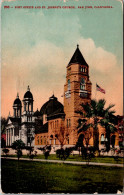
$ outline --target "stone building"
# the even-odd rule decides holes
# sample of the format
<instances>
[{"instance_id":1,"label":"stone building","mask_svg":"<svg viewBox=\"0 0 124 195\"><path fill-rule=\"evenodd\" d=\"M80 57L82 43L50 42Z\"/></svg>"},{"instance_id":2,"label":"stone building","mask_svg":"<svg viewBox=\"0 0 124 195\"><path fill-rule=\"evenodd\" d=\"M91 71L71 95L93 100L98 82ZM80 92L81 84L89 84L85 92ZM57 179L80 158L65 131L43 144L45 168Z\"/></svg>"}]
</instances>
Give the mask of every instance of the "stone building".
<instances>
[{"instance_id":1,"label":"stone building","mask_svg":"<svg viewBox=\"0 0 124 195\"><path fill-rule=\"evenodd\" d=\"M36 118L33 111L33 96L30 90L29 85L27 91L24 95L23 101L20 100L19 97L18 93L17 96L18 97L14 100L13 107L13 115L11 118L9 115L6 129L6 146L11 146L13 142L19 139L21 139L27 146L34 145L34 138L35 122L35 118ZM23 112L22 110L22 102L23 104Z\"/></svg>"},{"instance_id":2,"label":"stone building","mask_svg":"<svg viewBox=\"0 0 124 195\"><path fill-rule=\"evenodd\" d=\"M79 49L79 48L78 44L77 47L69 63L66 68L67 70L66 78L66 82L64 86L64 106L61 105L61 108L57 109L57 106L54 107L54 103L50 105L51 98L58 100L53 95L48 102L43 105L40 112L42 116L43 121L43 125L39 131L35 135L35 146L45 145L47 139L47 144L49 144L55 147L62 145L70 146L74 146L76 143L78 139L77 128L78 124L79 114L76 113L76 111L81 109L82 108L80 104L83 103L90 102L91 98L91 89L92 85L89 79L89 67ZM44 129L44 125L47 124L48 122L48 128L44 134L42 131ZM46 110L51 107L50 113L45 111L43 114L42 110Z\"/></svg>"},{"instance_id":3,"label":"stone building","mask_svg":"<svg viewBox=\"0 0 124 195\"><path fill-rule=\"evenodd\" d=\"M23 142L28 146L34 146L37 148L49 145L56 149L61 146L65 145L66 146L74 146L80 138L83 143L84 134L78 135L77 130L78 120L81 116L75 112L82 109L81 104L84 103L90 103L91 99L92 91L92 84L89 78L89 65L88 65L79 49L78 45L71 59L66 68L67 72L66 73L66 81L64 87L64 104L63 106L53 94L45 104L41 107L40 111L33 111L33 100L34 102L33 96L30 90L29 85L27 91L24 95L22 102L20 100L18 95L13 104L13 112L14 110L13 117L8 117L8 123L6 129L6 145L11 147L12 142L18 139L22 139ZM105 141L105 129L99 126L99 146L100 148L104 145ZM85 136L89 141L89 145L93 147L93 133L92 128ZM117 132L113 135L114 141L115 146L118 146L119 137ZM22 103L23 101L23 113L22 110Z\"/></svg>"}]
</instances>

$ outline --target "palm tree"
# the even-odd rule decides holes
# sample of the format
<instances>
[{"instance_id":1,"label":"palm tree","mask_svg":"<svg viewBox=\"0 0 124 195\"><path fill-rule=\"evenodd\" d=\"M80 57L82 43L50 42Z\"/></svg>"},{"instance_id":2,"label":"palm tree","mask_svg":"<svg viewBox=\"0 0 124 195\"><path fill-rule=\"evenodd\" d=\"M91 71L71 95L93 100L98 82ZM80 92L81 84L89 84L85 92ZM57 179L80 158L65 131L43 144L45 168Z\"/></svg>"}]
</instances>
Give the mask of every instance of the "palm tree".
<instances>
[{"instance_id":1,"label":"palm tree","mask_svg":"<svg viewBox=\"0 0 124 195\"><path fill-rule=\"evenodd\" d=\"M115 116L110 113L112 112L108 112L107 114L106 112L106 117L100 120L100 125L104 127L106 131L106 137L107 141L106 142L106 151L108 152L110 149L110 134L115 132L116 130L117 132L117 128L114 126L117 125L117 117L115 117Z\"/></svg>"},{"instance_id":2,"label":"palm tree","mask_svg":"<svg viewBox=\"0 0 124 195\"><path fill-rule=\"evenodd\" d=\"M93 143L96 150L100 149L99 148L99 135L98 126L99 124L104 127L105 127L106 133L106 137L108 141L109 147L106 149L110 149L110 134L111 132L116 130L113 123L115 122L111 119L116 116L112 115L116 112L113 109L111 112L111 108L115 107L114 106L114 104L109 105L105 110L105 105L106 101L103 99L101 99L97 101L95 100L91 100L90 105L89 103L83 104L81 104L83 111L76 111L76 113L79 113L82 117L82 118L78 120L78 133L84 132L91 127L93 128L93 139L94 143Z\"/></svg>"}]
</instances>

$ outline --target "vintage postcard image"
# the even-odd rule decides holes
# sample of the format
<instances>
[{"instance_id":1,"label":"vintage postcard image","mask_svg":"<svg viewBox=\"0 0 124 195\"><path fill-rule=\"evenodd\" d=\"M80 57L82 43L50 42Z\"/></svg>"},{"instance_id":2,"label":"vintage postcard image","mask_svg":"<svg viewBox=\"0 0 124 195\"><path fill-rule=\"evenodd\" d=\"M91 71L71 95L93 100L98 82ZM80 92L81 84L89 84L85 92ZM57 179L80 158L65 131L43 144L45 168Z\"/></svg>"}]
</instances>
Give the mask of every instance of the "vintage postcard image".
<instances>
[{"instance_id":1,"label":"vintage postcard image","mask_svg":"<svg viewBox=\"0 0 124 195\"><path fill-rule=\"evenodd\" d=\"M39 194L44 193L51 193L92 194L96 193L109 194L119 194L123 193L123 155L124 151L123 108L123 49L122 45L123 37L123 1L118 0L31 0L3 0L1 3L1 193L35 193Z\"/></svg>"}]
</instances>

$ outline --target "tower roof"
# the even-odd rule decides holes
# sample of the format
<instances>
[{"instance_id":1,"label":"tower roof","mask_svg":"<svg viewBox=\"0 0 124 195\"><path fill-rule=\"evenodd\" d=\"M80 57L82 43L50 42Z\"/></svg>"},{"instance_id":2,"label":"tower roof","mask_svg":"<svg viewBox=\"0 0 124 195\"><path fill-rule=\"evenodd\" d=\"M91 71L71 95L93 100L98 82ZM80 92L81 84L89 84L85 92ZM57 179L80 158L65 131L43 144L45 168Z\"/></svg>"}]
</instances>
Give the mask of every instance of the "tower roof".
<instances>
[{"instance_id":1,"label":"tower roof","mask_svg":"<svg viewBox=\"0 0 124 195\"><path fill-rule=\"evenodd\" d=\"M89 66L88 65L85 60L82 54L79 49L79 45L77 45L77 47L68 65L69 66L71 64L79 63L78 64Z\"/></svg>"},{"instance_id":2,"label":"tower roof","mask_svg":"<svg viewBox=\"0 0 124 195\"><path fill-rule=\"evenodd\" d=\"M24 95L24 99L33 99L33 96L31 92L30 93L30 89L28 85L27 91Z\"/></svg>"},{"instance_id":3,"label":"tower roof","mask_svg":"<svg viewBox=\"0 0 124 195\"><path fill-rule=\"evenodd\" d=\"M38 108L34 114L34 116L38 117L39 116L41 115L40 110L39 112Z\"/></svg>"},{"instance_id":4,"label":"tower roof","mask_svg":"<svg viewBox=\"0 0 124 195\"><path fill-rule=\"evenodd\" d=\"M14 101L13 106L22 106L21 101L19 98L19 94L17 92L17 97Z\"/></svg>"}]
</instances>

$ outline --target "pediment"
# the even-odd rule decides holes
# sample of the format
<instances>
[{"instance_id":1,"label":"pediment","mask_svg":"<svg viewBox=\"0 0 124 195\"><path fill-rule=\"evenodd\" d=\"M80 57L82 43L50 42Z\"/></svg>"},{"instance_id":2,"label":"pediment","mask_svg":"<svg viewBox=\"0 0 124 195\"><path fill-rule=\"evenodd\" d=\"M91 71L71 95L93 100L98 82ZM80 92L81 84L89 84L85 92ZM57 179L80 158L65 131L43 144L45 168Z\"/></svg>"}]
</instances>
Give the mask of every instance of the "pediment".
<instances>
[{"instance_id":1,"label":"pediment","mask_svg":"<svg viewBox=\"0 0 124 195\"><path fill-rule=\"evenodd\" d=\"M9 119L7 124L9 125L13 123L12 122L11 119Z\"/></svg>"}]
</instances>

